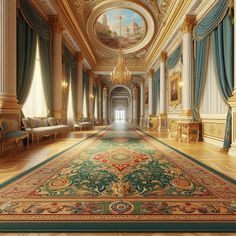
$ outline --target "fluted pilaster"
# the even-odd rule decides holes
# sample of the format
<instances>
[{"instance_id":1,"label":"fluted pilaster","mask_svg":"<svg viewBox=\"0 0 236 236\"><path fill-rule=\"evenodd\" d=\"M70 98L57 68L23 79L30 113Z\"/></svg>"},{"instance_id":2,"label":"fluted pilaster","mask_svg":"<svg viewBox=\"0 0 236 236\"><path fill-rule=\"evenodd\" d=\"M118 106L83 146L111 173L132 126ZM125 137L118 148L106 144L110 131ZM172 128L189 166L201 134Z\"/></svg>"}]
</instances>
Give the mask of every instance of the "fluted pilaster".
<instances>
[{"instance_id":1,"label":"fluted pilaster","mask_svg":"<svg viewBox=\"0 0 236 236\"><path fill-rule=\"evenodd\" d=\"M5 0L0 0L0 113L19 113L20 106L17 104L16 93L16 0L7 1Z\"/></svg>"},{"instance_id":2,"label":"fluted pilaster","mask_svg":"<svg viewBox=\"0 0 236 236\"><path fill-rule=\"evenodd\" d=\"M167 122L166 105L166 65L167 53L163 51L162 53L161 51L160 70L160 106L159 123L159 130L166 129L167 127Z\"/></svg>"},{"instance_id":3,"label":"fluted pilaster","mask_svg":"<svg viewBox=\"0 0 236 236\"><path fill-rule=\"evenodd\" d=\"M93 87L94 79L94 75L92 71L90 71L89 74L89 119L92 120L94 119L94 113L93 104L94 100Z\"/></svg>"},{"instance_id":4,"label":"fluted pilaster","mask_svg":"<svg viewBox=\"0 0 236 236\"><path fill-rule=\"evenodd\" d=\"M77 64L77 69L78 67L77 74L78 83L77 90L77 119L81 119L83 116L83 57L81 52L79 52L76 54Z\"/></svg>"},{"instance_id":5,"label":"fluted pilaster","mask_svg":"<svg viewBox=\"0 0 236 236\"><path fill-rule=\"evenodd\" d=\"M182 109L183 109L182 113L183 117L188 118L192 118L192 98L193 90L192 92L193 80L193 50L192 31L194 26L196 22L196 17L191 15L187 15L185 20L182 26L183 42L184 47L183 48L183 78L182 83L183 81L182 94Z\"/></svg>"},{"instance_id":6,"label":"fluted pilaster","mask_svg":"<svg viewBox=\"0 0 236 236\"><path fill-rule=\"evenodd\" d=\"M108 109L108 99L107 101L108 97L108 93L106 85L103 89L103 124L108 124L108 111L107 113Z\"/></svg>"},{"instance_id":7,"label":"fluted pilaster","mask_svg":"<svg viewBox=\"0 0 236 236\"><path fill-rule=\"evenodd\" d=\"M148 81L149 87L148 92L149 96L148 100L149 108L149 116L152 116L153 115L152 102L153 104L152 97L153 97L152 94L153 80L152 82L154 74L154 70L151 69L149 72L148 77Z\"/></svg>"},{"instance_id":8,"label":"fluted pilaster","mask_svg":"<svg viewBox=\"0 0 236 236\"><path fill-rule=\"evenodd\" d=\"M62 36L63 28L57 16L51 16L49 19L53 29L53 37L52 48L53 52L52 61L52 77L53 85L52 83L53 89L53 113L55 118L62 119L63 113L63 91L62 84L63 80L62 57Z\"/></svg>"},{"instance_id":9,"label":"fluted pilaster","mask_svg":"<svg viewBox=\"0 0 236 236\"><path fill-rule=\"evenodd\" d=\"M138 102L137 104L138 100L138 90L137 86L134 86L133 91L133 124L136 125L138 124Z\"/></svg>"}]
</instances>

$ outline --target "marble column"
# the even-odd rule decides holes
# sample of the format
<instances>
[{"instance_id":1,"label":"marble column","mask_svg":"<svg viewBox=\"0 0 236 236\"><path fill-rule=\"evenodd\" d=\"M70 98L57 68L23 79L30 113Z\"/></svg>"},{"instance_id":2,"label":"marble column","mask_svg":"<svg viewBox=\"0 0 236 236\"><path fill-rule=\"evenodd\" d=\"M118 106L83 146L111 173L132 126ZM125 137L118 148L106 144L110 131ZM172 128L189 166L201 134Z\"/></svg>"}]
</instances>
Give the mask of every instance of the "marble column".
<instances>
[{"instance_id":1,"label":"marble column","mask_svg":"<svg viewBox=\"0 0 236 236\"><path fill-rule=\"evenodd\" d=\"M161 51L160 66L160 107L159 122L159 130L167 129L167 121L166 104L166 65L167 53L163 51L162 53Z\"/></svg>"},{"instance_id":2,"label":"marble column","mask_svg":"<svg viewBox=\"0 0 236 236\"><path fill-rule=\"evenodd\" d=\"M104 86L103 89L103 124L106 125L108 124L108 112L107 114L108 108L108 91L106 86Z\"/></svg>"},{"instance_id":3,"label":"marble column","mask_svg":"<svg viewBox=\"0 0 236 236\"><path fill-rule=\"evenodd\" d=\"M228 153L229 153L229 155L236 157L236 69L234 69L234 90L232 95L233 96L229 98L229 104L232 109L232 131L231 129L232 137L232 143ZM236 46L236 26L234 23L234 49ZM234 50L234 68L236 68L236 50ZM235 5L234 6L236 6L236 0L230 3ZM232 7L234 7L233 6L229 6Z\"/></svg>"},{"instance_id":4,"label":"marble column","mask_svg":"<svg viewBox=\"0 0 236 236\"><path fill-rule=\"evenodd\" d=\"M99 90L97 91L99 91L98 98L98 115L99 123L102 123L102 102L103 104L102 95L102 82L100 79L98 86L99 86Z\"/></svg>"},{"instance_id":5,"label":"marble column","mask_svg":"<svg viewBox=\"0 0 236 236\"><path fill-rule=\"evenodd\" d=\"M89 113L88 111L89 115L89 119L92 121L94 121L94 105L93 107L94 99L93 89L94 79L94 75L92 71L89 71Z\"/></svg>"},{"instance_id":6,"label":"marble column","mask_svg":"<svg viewBox=\"0 0 236 236\"><path fill-rule=\"evenodd\" d=\"M21 106L18 103L16 96L16 26L16 21L17 23L16 16L16 0L7 1L5 0L0 0L0 117L8 117L15 118L19 120L20 116L20 110Z\"/></svg>"},{"instance_id":7,"label":"marble column","mask_svg":"<svg viewBox=\"0 0 236 236\"><path fill-rule=\"evenodd\" d=\"M152 99L152 92L153 88L152 90L153 82L154 71L152 68L149 72L148 77L148 85L149 83L148 89L149 99L148 97L149 111L148 109L149 113L148 111L149 116L152 116L153 115L152 102L153 104Z\"/></svg>"},{"instance_id":8,"label":"marble column","mask_svg":"<svg viewBox=\"0 0 236 236\"><path fill-rule=\"evenodd\" d=\"M182 85L183 83L182 90L182 112L181 117L184 119L192 119L193 94L193 45L192 34L193 28L196 22L196 17L192 15L187 15L185 20L182 26L183 44L183 68Z\"/></svg>"},{"instance_id":9,"label":"marble column","mask_svg":"<svg viewBox=\"0 0 236 236\"><path fill-rule=\"evenodd\" d=\"M78 83L77 90L77 119L79 120L83 118L83 56L81 52L77 52L76 54L77 66L77 85Z\"/></svg>"},{"instance_id":10,"label":"marble column","mask_svg":"<svg viewBox=\"0 0 236 236\"><path fill-rule=\"evenodd\" d=\"M144 95L145 97L144 90L144 79L142 79L140 83L140 127L143 128L144 128L145 124L145 114L144 114L145 112L144 101L145 103L144 99L145 99Z\"/></svg>"},{"instance_id":11,"label":"marble column","mask_svg":"<svg viewBox=\"0 0 236 236\"><path fill-rule=\"evenodd\" d=\"M63 88L63 83L65 87L65 81L63 81L63 76L62 55L62 36L63 28L57 16L51 16L50 15L49 20L52 26L53 31L52 50L52 85L53 89L52 93L53 99L53 116L57 119L63 119Z\"/></svg>"},{"instance_id":12,"label":"marble column","mask_svg":"<svg viewBox=\"0 0 236 236\"><path fill-rule=\"evenodd\" d=\"M133 123L132 121L133 125L138 125L138 90L137 86L134 86L133 89Z\"/></svg>"}]
</instances>

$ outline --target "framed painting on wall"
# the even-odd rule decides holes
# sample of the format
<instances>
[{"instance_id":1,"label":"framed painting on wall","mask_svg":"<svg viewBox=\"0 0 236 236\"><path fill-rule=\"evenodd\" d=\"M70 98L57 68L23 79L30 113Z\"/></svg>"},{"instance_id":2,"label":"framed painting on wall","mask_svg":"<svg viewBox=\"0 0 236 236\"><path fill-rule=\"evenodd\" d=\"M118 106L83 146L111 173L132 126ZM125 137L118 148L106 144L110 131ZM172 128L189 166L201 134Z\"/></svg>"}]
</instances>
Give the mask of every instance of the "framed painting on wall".
<instances>
[{"instance_id":1,"label":"framed painting on wall","mask_svg":"<svg viewBox=\"0 0 236 236\"><path fill-rule=\"evenodd\" d=\"M181 73L179 72L175 72L171 77L170 75L169 82L169 105L173 106L177 106L177 105L181 104Z\"/></svg>"}]
</instances>

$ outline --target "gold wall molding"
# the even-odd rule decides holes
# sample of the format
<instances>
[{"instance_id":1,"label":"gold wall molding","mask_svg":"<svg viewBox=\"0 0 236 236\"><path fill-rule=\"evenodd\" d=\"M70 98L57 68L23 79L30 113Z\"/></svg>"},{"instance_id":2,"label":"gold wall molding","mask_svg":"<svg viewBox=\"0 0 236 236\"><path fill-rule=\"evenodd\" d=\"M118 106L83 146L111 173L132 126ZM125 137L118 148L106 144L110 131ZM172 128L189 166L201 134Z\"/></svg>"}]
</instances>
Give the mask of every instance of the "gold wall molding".
<instances>
[{"instance_id":1,"label":"gold wall molding","mask_svg":"<svg viewBox=\"0 0 236 236\"><path fill-rule=\"evenodd\" d=\"M188 109L190 110L182 110L180 115L183 116L192 116L193 112L192 109Z\"/></svg>"},{"instance_id":2,"label":"gold wall molding","mask_svg":"<svg viewBox=\"0 0 236 236\"><path fill-rule=\"evenodd\" d=\"M203 121L202 125L203 133L203 137L206 137L219 140L222 141L224 140L225 128L225 123L219 123L213 120L211 121L206 121L208 122Z\"/></svg>"}]
</instances>

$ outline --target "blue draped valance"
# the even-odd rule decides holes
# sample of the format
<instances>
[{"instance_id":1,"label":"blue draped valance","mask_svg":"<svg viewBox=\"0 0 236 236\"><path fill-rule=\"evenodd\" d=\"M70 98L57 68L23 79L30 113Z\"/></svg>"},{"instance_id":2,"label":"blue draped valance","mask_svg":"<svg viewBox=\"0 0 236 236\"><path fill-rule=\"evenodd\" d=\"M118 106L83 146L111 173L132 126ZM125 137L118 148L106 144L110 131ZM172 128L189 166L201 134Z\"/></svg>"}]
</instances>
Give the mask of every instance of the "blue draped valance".
<instances>
[{"instance_id":1,"label":"blue draped valance","mask_svg":"<svg viewBox=\"0 0 236 236\"><path fill-rule=\"evenodd\" d=\"M195 40L197 40L199 41L204 39L218 26L225 16L228 9L228 0L219 0L218 2L204 18L194 27L193 33Z\"/></svg>"},{"instance_id":2,"label":"blue draped valance","mask_svg":"<svg viewBox=\"0 0 236 236\"><path fill-rule=\"evenodd\" d=\"M167 65L167 69L171 69L174 68L179 61L181 57L182 51L182 45L181 43L169 57L168 57L166 65Z\"/></svg>"},{"instance_id":3,"label":"blue draped valance","mask_svg":"<svg viewBox=\"0 0 236 236\"><path fill-rule=\"evenodd\" d=\"M63 60L71 66L69 67L75 67L76 65L76 61L73 55L70 51L65 45L63 48Z\"/></svg>"},{"instance_id":4,"label":"blue draped valance","mask_svg":"<svg viewBox=\"0 0 236 236\"><path fill-rule=\"evenodd\" d=\"M31 5L27 0L21 0L19 1L20 5L20 10L23 16L26 21L35 32L39 34L39 36L48 41L51 39L51 28L49 24L43 19Z\"/></svg>"}]
</instances>

